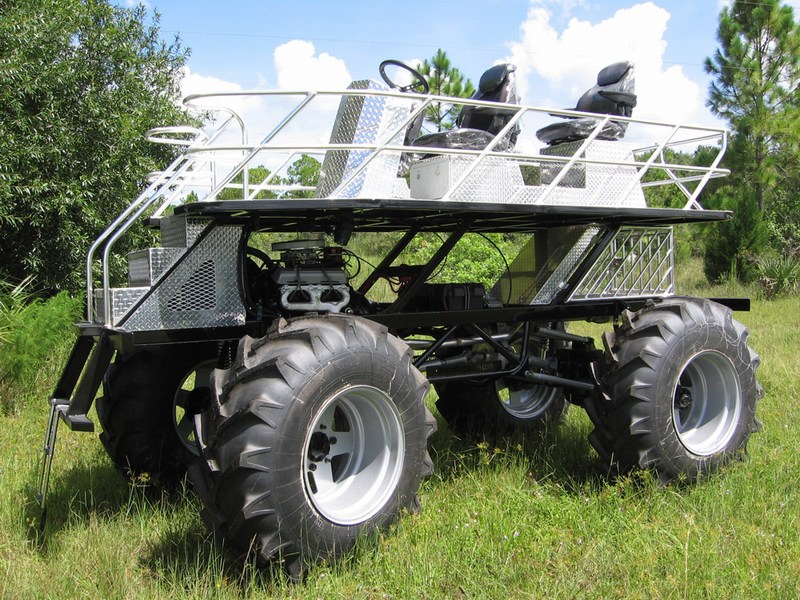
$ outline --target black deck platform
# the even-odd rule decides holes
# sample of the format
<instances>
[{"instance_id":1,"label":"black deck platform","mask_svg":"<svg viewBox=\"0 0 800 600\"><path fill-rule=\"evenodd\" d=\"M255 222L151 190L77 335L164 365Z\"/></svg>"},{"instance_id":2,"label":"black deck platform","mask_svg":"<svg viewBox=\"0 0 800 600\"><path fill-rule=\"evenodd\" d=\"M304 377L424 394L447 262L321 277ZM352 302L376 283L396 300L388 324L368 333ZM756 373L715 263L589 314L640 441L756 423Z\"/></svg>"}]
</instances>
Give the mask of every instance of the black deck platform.
<instances>
[{"instance_id":1,"label":"black deck platform","mask_svg":"<svg viewBox=\"0 0 800 600\"><path fill-rule=\"evenodd\" d=\"M531 232L537 229L569 225L607 224L645 226L661 226L685 223L720 221L732 218L732 213L728 211L694 210L647 208L623 208L489 203L394 199L294 199L290 200L268 200L201 202L177 207L175 213L190 216L208 216L221 223L246 225L264 231L287 232L330 231L344 222L352 222L356 231L367 232L403 231L414 228L420 231L446 232L464 229L475 232Z\"/></svg>"}]
</instances>

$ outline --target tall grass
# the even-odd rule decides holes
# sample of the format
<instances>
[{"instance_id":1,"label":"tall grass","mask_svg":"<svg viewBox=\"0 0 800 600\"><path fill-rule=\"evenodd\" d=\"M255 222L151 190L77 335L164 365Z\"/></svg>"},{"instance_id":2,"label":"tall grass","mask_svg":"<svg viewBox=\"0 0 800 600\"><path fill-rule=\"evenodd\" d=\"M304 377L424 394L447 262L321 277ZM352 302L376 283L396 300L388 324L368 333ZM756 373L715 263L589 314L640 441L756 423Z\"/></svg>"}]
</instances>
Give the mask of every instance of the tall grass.
<instances>
[{"instance_id":1,"label":"tall grass","mask_svg":"<svg viewBox=\"0 0 800 600\"><path fill-rule=\"evenodd\" d=\"M33 280L30 277L16 285L0 280L0 344L6 344L8 342L16 321L20 315L25 309L30 297L28 289Z\"/></svg>"},{"instance_id":2,"label":"tall grass","mask_svg":"<svg viewBox=\"0 0 800 600\"><path fill-rule=\"evenodd\" d=\"M46 301L31 298L17 286L2 304L4 309L0 311L0 322L2 326L0 340L0 413L16 413L30 399L29 391L48 382L51 386L56 380L71 342L70 335L73 323L78 320L83 305L79 298L72 298L65 291Z\"/></svg>"},{"instance_id":3,"label":"tall grass","mask_svg":"<svg viewBox=\"0 0 800 600\"><path fill-rule=\"evenodd\" d=\"M608 478L586 440L592 426L582 412L572 407L563 425L540 436L469 443L454 436L444 422L430 444L437 472L421 486L422 513L404 517L386 534L365 540L343 563L316 568L302 584L290 585L280 574L258 571L229 557L207 533L198 516L200 505L187 488L163 493L135 484L131 487L117 474L95 436L62 431L54 464L48 524L44 536L38 534L33 488L46 418L46 400L57 372L43 373L26 387L9 390L20 398L15 412L0 415L0 597L5 598L423 598L797 598L800 594L800 364L796 356L800 341L800 298L786 297L770 302L755 300L751 312L736 314L751 330L750 342L763 358L758 375L767 393L757 408L763 429L750 440L749 458L692 487L662 487L646 472L619 481ZM692 293L713 296L746 295L740 290L717 286L703 293L699 286ZM683 279L692 274L689 267L678 272Z\"/></svg>"}]
</instances>

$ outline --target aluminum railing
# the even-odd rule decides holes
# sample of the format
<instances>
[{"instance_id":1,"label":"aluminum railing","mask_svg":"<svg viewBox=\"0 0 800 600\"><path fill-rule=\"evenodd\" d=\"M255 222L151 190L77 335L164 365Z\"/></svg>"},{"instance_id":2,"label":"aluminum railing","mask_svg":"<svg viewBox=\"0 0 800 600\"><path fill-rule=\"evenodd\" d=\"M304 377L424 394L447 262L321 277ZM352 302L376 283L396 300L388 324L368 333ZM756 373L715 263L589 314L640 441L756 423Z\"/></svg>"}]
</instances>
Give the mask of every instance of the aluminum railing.
<instances>
[{"instance_id":1,"label":"aluminum railing","mask_svg":"<svg viewBox=\"0 0 800 600\"><path fill-rule=\"evenodd\" d=\"M729 173L719 166L727 146L727 132L722 129L529 106L415 94L376 89L349 89L336 91L264 91L222 92L189 95L183 102L192 109L212 99L219 107L201 106L206 113L218 111L227 116L218 126L157 128L147 133L150 140L183 148L182 152L164 171L154 174L151 183L92 244L86 259L88 321L95 319L93 303L95 254L102 248L103 323L110 324L110 254L116 242L140 219L162 215L168 207L183 202L190 191L201 201L215 201L224 189L242 190L241 199L254 199L263 190L278 194L299 190L311 190L315 187L285 183L281 178L296 159L304 154L323 157L327 152L358 151L361 158L327 197L341 197L351 184L387 155L400 159L401 155L459 157L465 163L440 201L457 199L481 168L507 164L538 169L549 166L557 173L549 182L524 188L537 188L533 203L547 205L573 170L615 166L629 171L622 198L636 188L673 185L685 196L684 210L703 210L698 198L709 180ZM406 146L398 141L409 126L434 102L505 110L511 116L496 138L483 149L476 150ZM353 143L292 143L285 140L290 126L303 125L306 114L316 118L325 112L333 122L331 99L373 98L406 107L404 117L372 136L374 141ZM545 124L555 118L597 120L594 129L565 156L527 149L537 145L530 122ZM248 143L249 127L243 115L224 105L234 99L257 97L280 104L290 99L291 105L256 145ZM623 160L586 156L608 121L627 123L628 156ZM668 159L669 152L703 145L716 149L710 166L679 164ZM497 151L497 144L518 125L521 130L515 151ZM252 166L269 165L270 175L254 185L249 174ZM242 142L228 143L227 137L231 135ZM386 188L385 197L393 197L392 189ZM594 199L587 192L586 203ZM511 201L508 197L494 200Z\"/></svg>"}]
</instances>

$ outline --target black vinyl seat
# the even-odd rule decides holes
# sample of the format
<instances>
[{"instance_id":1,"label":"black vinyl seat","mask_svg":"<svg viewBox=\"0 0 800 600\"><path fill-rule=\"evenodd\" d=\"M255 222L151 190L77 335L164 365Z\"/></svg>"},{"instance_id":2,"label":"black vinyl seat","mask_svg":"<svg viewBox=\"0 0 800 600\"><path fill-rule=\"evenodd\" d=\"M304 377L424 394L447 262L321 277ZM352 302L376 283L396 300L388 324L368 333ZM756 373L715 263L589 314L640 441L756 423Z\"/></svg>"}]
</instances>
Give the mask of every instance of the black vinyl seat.
<instances>
[{"instance_id":1,"label":"black vinyl seat","mask_svg":"<svg viewBox=\"0 0 800 600\"><path fill-rule=\"evenodd\" d=\"M630 117L636 104L634 66L632 62L622 61L607 66L598 73L597 84L587 91L579 100L575 108L578 111ZM597 125L597 119L587 117L585 118L570 118L564 121L555 123L538 130L536 134L539 140L549 145L554 145L584 139L590 135ZM595 139L604 140L618 140L624 137L627 126L625 122L609 121Z\"/></svg>"},{"instance_id":2,"label":"black vinyl seat","mask_svg":"<svg viewBox=\"0 0 800 600\"><path fill-rule=\"evenodd\" d=\"M456 129L428 134L420 137L412 142L412 146L417 147L480 150L484 149L509 122L516 113L508 109L465 105L461 110L456 120ZM471 99L491 102L519 104L515 75L516 67L511 64L499 64L488 69L481 77L477 91L472 95ZM500 151L513 150L519 131L517 125L493 149Z\"/></svg>"}]
</instances>

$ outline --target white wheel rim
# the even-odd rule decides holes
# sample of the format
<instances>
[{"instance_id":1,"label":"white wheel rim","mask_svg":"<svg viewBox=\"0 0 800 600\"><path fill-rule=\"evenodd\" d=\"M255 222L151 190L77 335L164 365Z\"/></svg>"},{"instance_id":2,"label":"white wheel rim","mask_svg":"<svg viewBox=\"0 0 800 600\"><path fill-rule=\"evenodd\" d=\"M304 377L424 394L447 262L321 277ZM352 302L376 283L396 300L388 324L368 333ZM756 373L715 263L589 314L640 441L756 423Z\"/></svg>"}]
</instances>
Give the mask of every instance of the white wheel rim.
<instances>
[{"instance_id":1,"label":"white wheel rim","mask_svg":"<svg viewBox=\"0 0 800 600\"><path fill-rule=\"evenodd\" d=\"M560 392L558 388L537 384L519 389L513 389L508 386L504 379L496 381L497 395L502 407L511 415L522 420L540 418L548 409Z\"/></svg>"},{"instance_id":2,"label":"white wheel rim","mask_svg":"<svg viewBox=\"0 0 800 600\"><path fill-rule=\"evenodd\" d=\"M395 493L403 468L405 445L403 426L398 409L385 392L371 386L354 386L342 390L326 400L317 412L305 439L303 447L303 480L305 493L311 504L321 516L338 525L353 525L365 522L379 512Z\"/></svg>"},{"instance_id":3,"label":"white wheel rim","mask_svg":"<svg viewBox=\"0 0 800 600\"><path fill-rule=\"evenodd\" d=\"M673 393L673 421L676 432L680 441L689 452L700 456L710 456L725 449L734 435L740 420L742 405L742 394L736 369L730 359L717 351L707 350L699 353L690 358L682 369Z\"/></svg>"}]
</instances>

